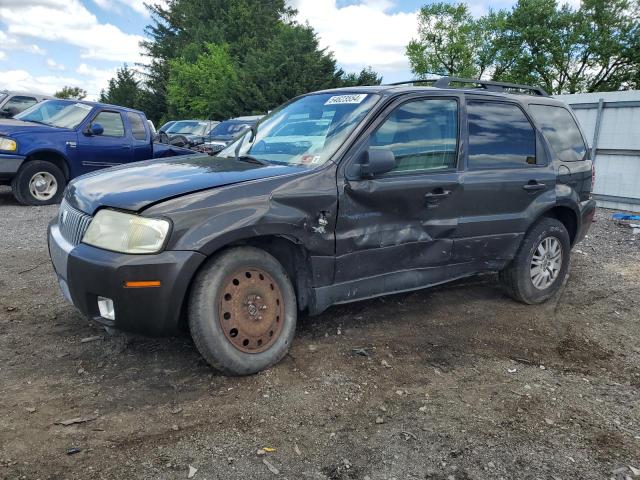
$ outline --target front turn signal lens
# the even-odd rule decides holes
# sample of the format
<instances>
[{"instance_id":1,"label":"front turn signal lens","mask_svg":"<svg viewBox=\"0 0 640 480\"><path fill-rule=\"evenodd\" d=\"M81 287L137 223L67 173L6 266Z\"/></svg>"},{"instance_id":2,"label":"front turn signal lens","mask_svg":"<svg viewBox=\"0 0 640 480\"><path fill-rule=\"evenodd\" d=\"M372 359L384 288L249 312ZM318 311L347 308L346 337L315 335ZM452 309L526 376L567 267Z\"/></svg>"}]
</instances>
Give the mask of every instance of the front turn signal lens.
<instances>
[{"instance_id":1,"label":"front turn signal lens","mask_svg":"<svg viewBox=\"0 0 640 480\"><path fill-rule=\"evenodd\" d=\"M162 282L158 281L127 281L123 284L125 288L149 288L160 287Z\"/></svg>"}]
</instances>

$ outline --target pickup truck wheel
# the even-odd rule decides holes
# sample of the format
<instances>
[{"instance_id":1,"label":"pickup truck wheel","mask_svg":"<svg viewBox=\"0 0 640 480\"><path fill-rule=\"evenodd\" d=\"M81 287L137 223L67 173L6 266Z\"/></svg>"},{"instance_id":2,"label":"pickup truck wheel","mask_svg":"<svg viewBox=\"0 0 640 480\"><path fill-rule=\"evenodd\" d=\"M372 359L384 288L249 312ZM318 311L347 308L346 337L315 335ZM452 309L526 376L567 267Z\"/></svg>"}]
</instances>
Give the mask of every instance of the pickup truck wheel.
<instances>
[{"instance_id":1,"label":"pickup truck wheel","mask_svg":"<svg viewBox=\"0 0 640 480\"><path fill-rule=\"evenodd\" d=\"M513 298L525 304L534 304L541 303L549 299L559 290L566 280L569 266L571 245L568 233L564 225L556 219L545 217L533 226L525 236L515 257L505 269L501 271L499 277L507 293Z\"/></svg>"},{"instance_id":2,"label":"pickup truck wheel","mask_svg":"<svg viewBox=\"0 0 640 480\"><path fill-rule=\"evenodd\" d=\"M38 160L32 160L23 164L12 181L12 190L15 198L21 203L27 205L46 205L60 203L66 183L64 173L54 164L46 161Z\"/></svg>"},{"instance_id":3,"label":"pickup truck wheel","mask_svg":"<svg viewBox=\"0 0 640 480\"><path fill-rule=\"evenodd\" d=\"M209 260L195 278L189 301L189 325L192 337L198 350L208 363L225 374L236 375L246 375L256 373L273 365L283 358L292 343L297 319L297 305L295 293L288 275L280 263L265 251L252 247L237 247L223 252Z\"/></svg>"}]
</instances>

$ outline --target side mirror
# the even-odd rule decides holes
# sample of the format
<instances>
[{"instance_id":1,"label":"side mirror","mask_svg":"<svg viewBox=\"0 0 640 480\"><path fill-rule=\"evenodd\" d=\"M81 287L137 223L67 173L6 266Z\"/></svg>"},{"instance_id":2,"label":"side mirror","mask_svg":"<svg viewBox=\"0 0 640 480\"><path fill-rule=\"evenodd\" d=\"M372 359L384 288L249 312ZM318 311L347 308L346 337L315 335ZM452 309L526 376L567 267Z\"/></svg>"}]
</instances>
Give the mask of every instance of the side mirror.
<instances>
[{"instance_id":1,"label":"side mirror","mask_svg":"<svg viewBox=\"0 0 640 480\"><path fill-rule=\"evenodd\" d=\"M394 153L389 149L375 149L369 148L363 152L360 163L360 176L364 178L369 178L373 176L391 171L396 167L396 161Z\"/></svg>"},{"instance_id":2,"label":"side mirror","mask_svg":"<svg viewBox=\"0 0 640 480\"><path fill-rule=\"evenodd\" d=\"M97 123L92 123L89 129L89 133L92 135L97 136L102 135L104 131L104 129L101 124Z\"/></svg>"}]
</instances>

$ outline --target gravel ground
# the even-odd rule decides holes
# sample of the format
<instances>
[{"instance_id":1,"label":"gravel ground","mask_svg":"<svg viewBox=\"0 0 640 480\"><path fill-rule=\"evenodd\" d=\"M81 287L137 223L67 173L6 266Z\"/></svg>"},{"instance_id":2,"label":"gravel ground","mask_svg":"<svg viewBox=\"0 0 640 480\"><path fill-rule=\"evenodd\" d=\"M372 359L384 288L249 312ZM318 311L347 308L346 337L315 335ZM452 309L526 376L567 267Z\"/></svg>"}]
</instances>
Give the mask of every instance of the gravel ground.
<instances>
[{"instance_id":1,"label":"gravel ground","mask_svg":"<svg viewBox=\"0 0 640 480\"><path fill-rule=\"evenodd\" d=\"M600 210L589 237L574 250L570 280L557 299L540 306L523 306L503 296L492 274L432 289L336 307L317 317L302 318L291 353L277 366L249 378L225 378L203 363L188 336L154 339L107 333L78 314L60 296L47 255L45 230L57 207L18 207L7 189L0 187L0 231L3 235L0 268L0 479L183 479L196 469L193 479L460 479L628 479L640 470L640 237L609 220L611 212ZM57 423L75 417L85 421L66 426Z\"/></svg>"}]
</instances>

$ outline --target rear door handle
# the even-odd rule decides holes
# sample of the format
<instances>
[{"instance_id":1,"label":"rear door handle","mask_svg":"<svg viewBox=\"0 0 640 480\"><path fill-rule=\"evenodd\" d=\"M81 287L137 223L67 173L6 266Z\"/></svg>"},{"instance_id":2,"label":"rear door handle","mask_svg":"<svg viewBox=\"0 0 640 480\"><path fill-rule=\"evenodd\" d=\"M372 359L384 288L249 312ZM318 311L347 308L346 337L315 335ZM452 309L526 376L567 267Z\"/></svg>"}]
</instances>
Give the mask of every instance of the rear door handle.
<instances>
[{"instance_id":1,"label":"rear door handle","mask_svg":"<svg viewBox=\"0 0 640 480\"><path fill-rule=\"evenodd\" d=\"M436 200L449 196L452 192L448 190L444 190L440 188L437 188L432 191L424 195L425 200L430 201Z\"/></svg>"},{"instance_id":2,"label":"rear door handle","mask_svg":"<svg viewBox=\"0 0 640 480\"><path fill-rule=\"evenodd\" d=\"M546 188L546 184L542 183L538 183L537 181L530 181L529 183L525 184L522 188L528 191L531 191L542 190Z\"/></svg>"}]
</instances>

